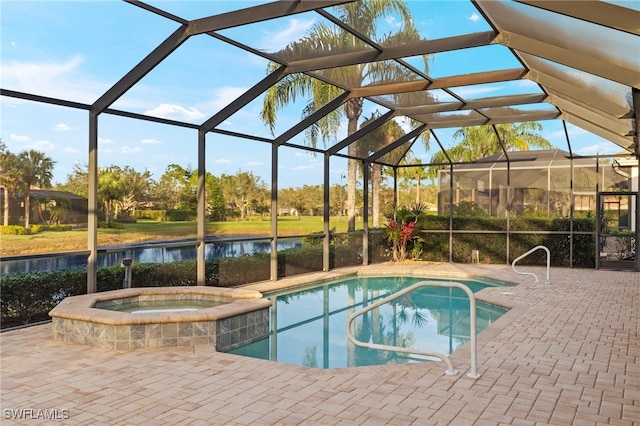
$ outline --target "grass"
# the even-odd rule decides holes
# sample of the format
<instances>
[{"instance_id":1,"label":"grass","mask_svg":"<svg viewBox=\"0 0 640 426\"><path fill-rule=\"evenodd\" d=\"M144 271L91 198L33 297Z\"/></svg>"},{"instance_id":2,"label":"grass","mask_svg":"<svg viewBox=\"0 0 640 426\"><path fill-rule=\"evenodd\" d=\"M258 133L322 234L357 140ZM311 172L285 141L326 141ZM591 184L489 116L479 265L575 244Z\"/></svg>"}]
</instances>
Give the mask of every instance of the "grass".
<instances>
[{"instance_id":1,"label":"grass","mask_svg":"<svg viewBox=\"0 0 640 426\"><path fill-rule=\"evenodd\" d=\"M196 237L197 227L196 222L161 222L145 220L140 220L136 223L130 224L122 224L122 228L98 228L98 247L114 246L146 241L166 240ZM87 229L58 232L45 231L34 235L0 235L0 256L11 256L81 250L87 249ZM206 234L220 236L270 236L271 220L253 216L249 221L206 222ZM317 232L322 232L323 226L322 216L303 216L301 217L284 217L278 218L278 236L304 235ZM347 221L345 216L341 218L335 217L330 218L330 227L335 228L336 232L347 232ZM362 221L358 222L356 229L362 229Z\"/></svg>"}]
</instances>

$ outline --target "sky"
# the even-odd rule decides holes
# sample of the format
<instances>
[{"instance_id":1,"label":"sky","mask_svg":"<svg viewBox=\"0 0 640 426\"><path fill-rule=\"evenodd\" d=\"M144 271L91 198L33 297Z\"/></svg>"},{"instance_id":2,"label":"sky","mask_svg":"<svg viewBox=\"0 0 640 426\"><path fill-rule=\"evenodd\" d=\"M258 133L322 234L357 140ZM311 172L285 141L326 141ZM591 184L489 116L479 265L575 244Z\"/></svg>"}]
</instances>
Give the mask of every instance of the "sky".
<instances>
[{"instance_id":1,"label":"sky","mask_svg":"<svg viewBox=\"0 0 640 426\"><path fill-rule=\"evenodd\" d=\"M117 1L14 1L0 0L0 88L91 104L97 99L177 28L176 23L132 5ZM199 124L214 114L266 76L267 60L209 36L199 35L190 39L113 104L112 108ZM40 150L55 161L53 183L64 183L75 164L86 165L88 161L88 111L36 103L2 96L0 100L0 136L10 152L16 153L31 149ZM130 166L139 171L149 170L157 181L170 163L197 169L197 134L194 130L103 114L99 117L98 166ZM271 180L271 144L214 134L207 134L206 169L216 176L250 170L268 184ZM427 40L490 30L489 26L469 1L423 1L407 1L412 11L416 27ZM324 18L314 12L221 31L222 35L233 38L256 49L273 52L306 34L310 27ZM429 65L429 75L435 78L519 66L513 56L501 45L461 51L434 54ZM279 187L323 184L323 158L301 150L282 146L279 150ZM183 1L147 1L184 19L194 19L260 4L255 1ZM258 117L263 102L261 96L219 125L220 129L272 138L269 128ZM586 155L620 152L617 146L568 123L573 152ZM467 87L459 92L469 98L531 92L532 84L517 82ZM279 112L275 135L279 134L299 122L304 102L300 100ZM568 150L561 121L543 121L543 134L557 148ZM330 165L331 184L342 183L347 168L345 159L332 159ZM455 144L453 129L435 131L445 147ZM379 23L385 33L397 28L398 20L391 15ZM382 109L374 103L365 102L363 117ZM416 156L429 160L434 151L416 149ZM290 142L299 145L307 143L302 133ZM337 139L347 136L345 121L341 126ZM410 58L411 65L420 66L418 61Z\"/></svg>"}]
</instances>

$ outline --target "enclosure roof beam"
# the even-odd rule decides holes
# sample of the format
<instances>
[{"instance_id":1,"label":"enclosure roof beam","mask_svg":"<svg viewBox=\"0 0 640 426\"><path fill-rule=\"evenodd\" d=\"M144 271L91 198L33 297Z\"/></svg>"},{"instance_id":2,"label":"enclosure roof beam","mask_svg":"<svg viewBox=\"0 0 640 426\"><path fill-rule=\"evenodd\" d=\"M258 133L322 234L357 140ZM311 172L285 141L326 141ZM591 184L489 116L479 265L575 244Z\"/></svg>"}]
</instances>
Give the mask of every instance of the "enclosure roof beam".
<instances>
[{"instance_id":1,"label":"enclosure roof beam","mask_svg":"<svg viewBox=\"0 0 640 426\"><path fill-rule=\"evenodd\" d=\"M630 118L632 113L628 106L623 106L615 103L609 100L604 96L589 92L586 87L577 86L570 81L561 80L549 74L536 70L532 70L526 77L546 88L548 93L555 92L555 94L562 97L568 101L600 110L618 118Z\"/></svg>"},{"instance_id":2,"label":"enclosure roof beam","mask_svg":"<svg viewBox=\"0 0 640 426\"><path fill-rule=\"evenodd\" d=\"M293 61L288 64L287 71L291 73L303 72L354 65L369 62L390 60L454 50L483 46L490 44L498 34L493 31L484 32L432 40L426 40L402 45L385 47L382 52L375 49L331 55L314 58Z\"/></svg>"},{"instance_id":3,"label":"enclosure roof beam","mask_svg":"<svg viewBox=\"0 0 640 426\"><path fill-rule=\"evenodd\" d=\"M190 21L189 26L189 35L195 35L268 20L283 17L352 2L355 0L307 0L303 1L297 0L295 1L278 1L211 16Z\"/></svg>"},{"instance_id":4,"label":"enclosure roof beam","mask_svg":"<svg viewBox=\"0 0 640 426\"><path fill-rule=\"evenodd\" d=\"M280 66L280 67L268 75L255 85L226 106L224 108L207 120L201 125L201 129L206 132L211 130L252 101L275 84L285 76L285 66Z\"/></svg>"},{"instance_id":5,"label":"enclosure roof beam","mask_svg":"<svg viewBox=\"0 0 640 426\"><path fill-rule=\"evenodd\" d=\"M609 61L588 54L565 48L509 31L501 31L494 41L512 49L539 57L573 68L610 80L629 86L640 88L640 74L636 70L617 65Z\"/></svg>"},{"instance_id":6,"label":"enclosure roof beam","mask_svg":"<svg viewBox=\"0 0 640 426\"><path fill-rule=\"evenodd\" d=\"M188 39L187 29L187 25L182 25L160 44L156 48L99 98L92 104L92 112L99 114L111 105L127 91L167 57L183 43Z\"/></svg>"},{"instance_id":7,"label":"enclosure roof beam","mask_svg":"<svg viewBox=\"0 0 640 426\"><path fill-rule=\"evenodd\" d=\"M425 105L395 108L398 115L406 115L432 113L465 110L469 110L500 107L513 106L540 103L544 102L548 95L544 94L515 95L495 97L480 99L463 103L463 104L451 102L452 103L442 103L430 105Z\"/></svg>"},{"instance_id":8,"label":"enclosure roof beam","mask_svg":"<svg viewBox=\"0 0 640 426\"><path fill-rule=\"evenodd\" d=\"M369 122L367 125L359 129L351 135L347 137L333 146L329 148L326 152L331 155L335 154L357 140L374 130L385 122L389 119L394 116L394 111L390 111L373 120Z\"/></svg>"},{"instance_id":9,"label":"enclosure roof beam","mask_svg":"<svg viewBox=\"0 0 640 426\"><path fill-rule=\"evenodd\" d=\"M328 103L316 111L305 118L297 124L285 132L275 139L276 145L281 145L289 140L322 118L336 109L345 102L349 95L349 92L344 92Z\"/></svg>"},{"instance_id":10,"label":"enclosure roof beam","mask_svg":"<svg viewBox=\"0 0 640 426\"><path fill-rule=\"evenodd\" d=\"M384 147L368 157L366 161L369 162L374 162L383 156L401 146L413 138L419 136L422 132L426 130L426 125L422 124L414 129L410 132L404 135L395 141Z\"/></svg>"},{"instance_id":11,"label":"enclosure roof beam","mask_svg":"<svg viewBox=\"0 0 640 426\"><path fill-rule=\"evenodd\" d=\"M614 4L601 1L597 2L591 1L559 1L537 0L515 0L518 2L585 21L636 35L640 35L640 13L631 9L619 6Z\"/></svg>"},{"instance_id":12,"label":"enclosure roof beam","mask_svg":"<svg viewBox=\"0 0 640 426\"><path fill-rule=\"evenodd\" d=\"M0 95L20 99L49 104L68 107L77 109L90 110L92 105L55 98L31 94L23 92L0 88Z\"/></svg>"},{"instance_id":13,"label":"enclosure roof beam","mask_svg":"<svg viewBox=\"0 0 640 426\"><path fill-rule=\"evenodd\" d=\"M356 88L352 90L351 97L355 98L360 97L365 97L412 92L430 89L439 89L488 83L517 80L520 79L526 74L527 70L523 68L493 71L439 78L432 81L426 80L421 80L383 84L374 85Z\"/></svg>"}]
</instances>

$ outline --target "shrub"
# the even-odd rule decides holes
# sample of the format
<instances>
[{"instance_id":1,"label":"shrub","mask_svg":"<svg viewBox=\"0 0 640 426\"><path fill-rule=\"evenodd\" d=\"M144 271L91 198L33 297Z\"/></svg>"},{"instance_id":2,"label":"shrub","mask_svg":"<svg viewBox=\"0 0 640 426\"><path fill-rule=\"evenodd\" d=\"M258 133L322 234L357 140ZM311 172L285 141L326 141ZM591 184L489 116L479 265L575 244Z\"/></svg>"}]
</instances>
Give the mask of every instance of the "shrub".
<instances>
[{"instance_id":1,"label":"shrub","mask_svg":"<svg viewBox=\"0 0 640 426\"><path fill-rule=\"evenodd\" d=\"M186 210L166 210L165 215L165 221L195 221L197 217L196 211Z\"/></svg>"},{"instance_id":2,"label":"shrub","mask_svg":"<svg viewBox=\"0 0 640 426\"><path fill-rule=\"evenodd\" d=\"M0 225L0 234L5 235L26 235L30 234L30 231L23 226L17 225L10 225L6 226L2 225L1 227Z\"/></svg>"},{"instance_id":3,"label":"shrub","mask_svg":"<svg viewBox=\"0 0 640 426\"><path fill-rule=\"evenodd\" d=\"M70 231L73 229L72 225L68 224L57 224L55 225L49 225L46 230L48 231L57 232Z\"/></svg>"},{"instance_id":4,"label":"shrub","mask_svg":"<svg viewBox=\"0 0 640 426\"><path fill-rule=\"evenodd\" d=\"M106 222L101 222L98 222L97 228L113 229L123 229L125 228L124 224L112 221L108 223Z\"/></svg>"}]
</instances>

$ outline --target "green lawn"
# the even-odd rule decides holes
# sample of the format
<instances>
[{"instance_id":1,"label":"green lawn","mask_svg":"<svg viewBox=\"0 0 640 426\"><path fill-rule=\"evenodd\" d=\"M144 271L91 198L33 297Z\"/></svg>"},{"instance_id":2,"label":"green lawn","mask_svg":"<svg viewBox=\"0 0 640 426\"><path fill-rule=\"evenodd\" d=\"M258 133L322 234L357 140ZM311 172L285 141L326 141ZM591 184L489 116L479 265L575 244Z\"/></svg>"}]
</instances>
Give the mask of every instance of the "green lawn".
<instances>
[{"instance_id":1,"label":"green lawn","mask_svg":"<svg viewBox=\"0 0 640 426\"><path fill-rule=\"evenodd\" d=\"M111 246L144 241L165 240L184 238L196 238L196 222L160 222L145 220L140 220L133 224L123 224L121 228L99 228L98 233L98 246ZM80 250L85 250L87 246L87 231L86 229L60 232L45 231L35 235L0 235L0 256L6 256ZM253 217L244 221L210 222L206 224L206 235L229 236L270 236L271 221L267 218ZM323 231L323 222L321 216L303 216L301 217L282 217L278 219L278 236L284 236L303 235ZM347 221L345 216L341 218L332 217L330 221L330 227L338 232L345 232L347 228ZM362 229L362 221L358 222L356 229Z\"/></svg>"}]
</instances>

